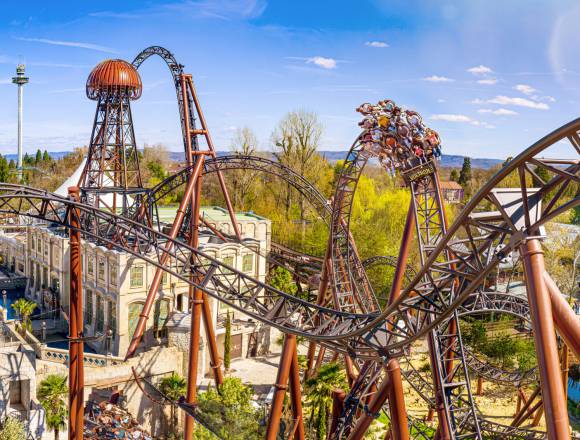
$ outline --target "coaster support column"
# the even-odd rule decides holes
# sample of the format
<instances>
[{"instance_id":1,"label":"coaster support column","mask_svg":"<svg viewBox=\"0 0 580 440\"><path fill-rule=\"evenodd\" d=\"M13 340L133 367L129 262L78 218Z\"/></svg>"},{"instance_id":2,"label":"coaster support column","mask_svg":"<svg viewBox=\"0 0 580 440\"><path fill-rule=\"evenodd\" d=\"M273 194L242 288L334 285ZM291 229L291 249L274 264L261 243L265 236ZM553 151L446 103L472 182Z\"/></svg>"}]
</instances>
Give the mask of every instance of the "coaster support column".
<instances>
[{"instance_id":1,"label":"coaster support column","mask_svg":"<svg viewBox=\"0 0 580 440\"><path fill-rule=\"evenodd\" d=\"M523 259L527 291L539 370L542 393L542 399L546 416L546 423L549 440L562 440L570 438L570 431L566 400L561 377L557 343L552 313L552 306L547 286L544 280L544 257L539 241L535 238L528 238L520 247L520 253Z\"/></svg>"},{"instance_id":2,"label":"coaster support column","mask_svg":"<svg viewBox=\"0 0 580 440\"><path fill-rule=\"evenodd\" d=\"M83 359L84 347L83 338L82 287L81 247L80 220L80 209L71 206L69 213L69 222L70 282L69 301L70 305L69 320L69 417L68 436L69 440L82 440L84 424L84 380ZM69 198L75 202L80 202L79 187L68 187Z\"/></svg>"},{"instance_id":3,"label":"coaster support column","mask_svg":"<svg viewBox=\"0 0 580 440\"><path fill-rule=\"evenodd\" d=\"M191 313L191 326L187 386L186 403L193 405L196 401L197 380L200 337L200 323L203 311L203 291L189 284L189 298L192 302ZM189 245L196 249L199 244L199 214L201 202L201 187L202 179L200 174L195 180L195 191L190 195L191 201L191 215L189 233ZM194 420L190 415L186 416L184 438L186 440L193 440ZM203 167L204 157L202 154L197 158L199 167ZM194 260L195 256L192 254L190 263L193 267L198 262ZM196 275L190 272L190 278L193 282Z\"/></svg>"}]
</instances>

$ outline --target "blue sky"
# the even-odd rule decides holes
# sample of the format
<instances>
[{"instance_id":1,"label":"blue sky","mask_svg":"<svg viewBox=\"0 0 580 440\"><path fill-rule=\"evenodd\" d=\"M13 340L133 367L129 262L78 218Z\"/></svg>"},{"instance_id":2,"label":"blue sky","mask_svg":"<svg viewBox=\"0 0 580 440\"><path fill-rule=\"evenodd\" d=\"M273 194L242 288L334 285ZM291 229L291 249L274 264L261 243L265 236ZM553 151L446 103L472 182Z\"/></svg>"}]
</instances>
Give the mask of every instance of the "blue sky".
<instances>
[{"instance_id":1,"label":"blue sky","mask_svg":"<svg viewBox=\"0 0 580 440\"><path fill-rule=\"evenodd\" d=\"M31 80L25 91L25 147L29 152L39 147L57 152L88 143L96 103L87 99L84 92L86 78L94 64L109 57L131 60L142 48L158 44L171 50L193 76L217 148L227 149L237 127L249 126L257 133L262 150L269 148L272 129L288 110L304 108L318 113L325 126L322 149L347 150L358 131L356 105L388 98L420 112L431 126L441 133L445 153L500 158L515 154L551 130L578 116L580 97L580 41L575 30L580 19L580 3L572 0L472 0L468 1L338 0L250 0L50 2L33 1L4 3L0 24L0 154L16 151L16 87L9 82L18 61L25 62ZM132 105L138 143L162 143L172 150L181 150L177 108L170 75L160 59L151 59L140 69L145 86L142 98Z\"/></svg>"}]
</instances>

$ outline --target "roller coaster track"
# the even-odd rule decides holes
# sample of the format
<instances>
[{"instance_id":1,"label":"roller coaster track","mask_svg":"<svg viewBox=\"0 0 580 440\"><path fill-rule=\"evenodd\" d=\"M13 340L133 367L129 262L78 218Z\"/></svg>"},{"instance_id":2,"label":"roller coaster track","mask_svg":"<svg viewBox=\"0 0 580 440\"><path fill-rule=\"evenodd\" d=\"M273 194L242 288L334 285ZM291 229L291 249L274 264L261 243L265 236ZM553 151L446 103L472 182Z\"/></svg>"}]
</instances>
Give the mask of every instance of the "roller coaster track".
<instances>
[{"instance_id":1,"label":"roller coaster track","mask_svg":"<svg viewBox=\"0 0 580 440\"><path fill-rule=\"evenodd\" d=\"M399 314L404 324L397 328L395 321L391 321L390 338L402 327L407 330L415 326L426 326L433 330L431 346L438 364L433 367L437 373L440 388L437 392L444 404L453 438L481 438L476 410L472 404L464 405L460 400L462 395L467 394L467 403L472 402L467 365L461 339L457 309L466 292L472 293L482 291L489 266L497 264L498 244L507 248L501 252L510 252L527 236L537 235L540 225L554 216L561 198L570 182L578 182L578 160L559 160L541 159L534 157L550 145L564 138L569 140L577 156L579 149L577 120L539 141L498 172L490 181L467 205L447 234L436 172L432 165L422 164L411 170L422 177L410 182L413 197L423 268L410 285L421 298L419 304L409 305L415 310L409 315ZM348 248L345 232L333 229L333 267L335 271L335 286L346 297L364 297L368 289L368 280L358 272L358 256ZM358 140L352 147L343 168L334 199L333 227L340 225L338 218L347 225L359 177L370 155ZM354 414L361 414L360 407L379 386L383 376L378 365L374 369L366 366L346 401L343 417L346 426L353 423ZM520 186L514 199L505 202L495 187L514 170L518 173ZM547 183L538 178L536 166L548 171L555 176ZM432 319L443 310L449 321L439 320L437 328ZM409 299L409 287L395 303L403 304ZM450 353L458 366L446 372ZM579 202L576 197L562 205L566 209ZM534 181L539 188L528 188L528 180ZM496 210L490 212L490 204ZM339 427L338 436L343 434ZM424 172L430 166L434 169ZM545 208L540 208L543 200Z\"/></svg>"},{"instance_id":2,"label":"roller coaster track","mask_svg":"<svg viewBox=\"0 0 580 440\"><path fill-rule=\"evenodd\" d=\"M208 160L203 173L215 173L216 169L227 170L238 169L255 170L277 176L296 189L321 213L322 219L327 219L330 209L323 196L307 181L289 169L275 162L263 158L235 155ZM526 320L529 312L526 298L492 292L478 292L462 305L459 311L460 316L477 313L484 313L495 312L508 313ZM528 372L513 372L505 371L496 366L483 362L467 350L464 350L467 363L470 369L480 376L497 383L523 384L537 379L534 371ZM322 260L318 258L300 253L284 247L273 244L277 261L288 261L291 265L300 264L305 264L313 268L320 267ZM158 200L177 188L185 184L188 170L184 169L156 187L151 192L153 200ZM404 372L406 380L426 399L432 399L426 395L432 396L433 390L432 385L425 381L409 362L409 366ZM370 267L381 265L396 266L396 258L388 256L376 256L363 261L363 266L367 271ZM406 276L408 282L416 272L408 266ZM413 430L417 431L418 426L415 422Z\"/></svg>"},{"instance_id":3,"label":"roller coaster track","mask_svg":"<svg viewBox=\"0 0 580 440\"><path fill-rule=\"evenodd\" d=\"M534 158L556 142L569 139L577 155L580 151L579 136L580 120L576 120L549 134L506 165L470 201L446 234L433 249L426 263L396 301L379 314L348 313L314 305L260 282L181 242L143 225L37 189L7 184L0 185L0 212L11 215L32 217L70 228L67 218L68 212L74 206L101 228L113 232L105 237L81 230L85 238L129 253L169 272L178 278L203 290L211 296L257 319L284 331L316 340L335 350L363 359L377 360L400 354L402 348L426 334L449 316L475 292L481 290L482 283L504 256L490 251L498 241L507 245L502 252L510 252L527 236L534 236L541 225L560 214L580 204L578 195L558 204L570 182L578 183L578 160L556 161ZM519 188L524 201L512 211L499 203L492 190L512 172L530 173L531 166L544 166L555 175L549 182L542 182L537 191L529 195L527 185ZM146 240L154 252L145 255L136 250L130 243ZM163 253L170 253L171 268L160 264L159 259ZM427 284L423 279L431 265L438 271ZM125 242L113 242L108 237L120 232L127 237ZM530 211L530 206L536 206L541 197L544 204L541 210ZM189 272L199 275L200 284L189 280ZM446 250L453 254L453 260L441 260ZM489 213L489 205L496 207L497 213ZM426 316L434 313L436 317L429 321ZM196 264L191 263L191 254Z\"/></svg>"},{"instance_id":4,"label":"roller coaster track","mask_svg":"<svg viewBox=\"0 0 580 440\"><path fill-rule=\"evenodd\" d=\"M437 361L438 381L443 388L445 410L454 436L481 438L474 407L468 412L458 407L459 400L465 391L470 394L467 366L469 354L463 349L458 318L460 304L483 292L486 278L505 254L517 248L526 238L536 236L541 225L568 209L578 205L578 195L562 205L561 200L571 182L578 183L578 161L541 159L537 157L542 151L559 141L569 140L577 156L580 151L577 119L551 133L514 159L495 175L467 205L453 225L447 231L435 170L426 178L411 182L423 267L395 302L381 312L349 231L350 214L359 176L370 155L357 140L345 161L334 199L330 217L332 248L331 296L324 304L333 304L336 311L299 302L250 280L244 280L244 293L253 292L249 299L239 292L234 293L236 283L228 284L231 279L240 280L236 273L227 278L219 264L198 265L198 270L206 273L207 286L220 287L213 294L233 306L250 305L246 313L256 317L261 316L272 325L290 333L303 335L319 341L328 347L347 353L362 365L365 360L375 364L374 368L367 367L371 378L382 378L381 374L374 374L388 358L401 355L405 346L430 332ZM187 125L194 128L193 112L186 113L185 108L192 108L191 96L187 95L188 103L183 102L182 78L183 68L169 51L160 47L150 47L137 56L133 63L137 67L150 56L159 55L168 65L175 83L185 147L191 136L192 145L197 149L195 130L188 132ZM511 172L519 175L519 200L503 203L497 189ZM376 379L367 380L363 374L359 386L362 395L378 384ZM542 180L535 171L538 166L554 175L548 183ZM454 357L460 368L444 371L449 357ZM124 231L125 236L140 236L135 242L144 241L140 234L147 231ZM323 198L320 213L328 214L327 203ZM281 248L282 257L297 259ZM529 187L528 180L535 182L538 189ZM349 401L361 402L354 394Z\"/></svg>"},{"instance_id":5,"label":"roller coaster track","mask_svg":"<svg viewBox=\"0 0 580 440\"><path fill-rule=\"evenodd\" d=\"M553 144L568 137L578 139L579 119L558 129L535 144L504 167L476 194L433 251L427 262L441 272L428 286L422 279L427 271L427 266L421 269L399 299L382 312L375 314L346 313L308 303L260 282L177 240L171 240L164 234L137 223L130 241L138 240L143 237L158 248L151 256L137 255L156 265L155 257L168 251L176 262L183 263L178 270L194 270L206 281L198 287L235 308L283 331L324 342L342 352L349 352L358 358L377 359L399 351L403 347L423 336L450 315L474 292L481 289L481 283L498 263L501 256L488 251L486 261L481 261L481 253L499 237L508 242L506 249L511 250L529 234L559 214L580 205L580 197L574 197L558 207L554 204L563 194L559 189L573 181L580 182L578 160L569 160L566 168L557 169L555 177L543 185L532 197L537 200L540 195L551 196L545 208L532 220L528 211L519 209L509 215L501 205L497 215L483 217L475 215L475 208L482 202L494 202L491 190L513 171L535 161L534 157ZM17 185L1 184L0 189L0 212L13 215L25 215L67 227L66 210L73 206L92 216L94 222L106 224L110 230L127 228L132 221L94 209L42 190ZM455 270L446 269L450 262L436 261L445 249L457 253L454 258ZM425 304L436 306L437 318L429 323L425 323ZM186 282L195 285L173 266L164 268ZM527 219L529 225L515 231L509 226L522 219ZM396 324L400 321L407 323L407 328L395 327L387 332L384 323ZM450 279L458 276L460 289L449 290ZM480 252L469 253L457 245L466 243ZM472 239L456 238L457 231L468 231ZM321 327L315 327L312 323L315 316L323 318ZM191 253L200 261L195 266L187 262ZM113 243L111 246L135 253L120 243ZM163 243L173 243L173 251L164 250ZM90 237L93 241L107 241L107 237ZM236 286L248 286L249 290L231 290ZM470 233L474 227L482 230L477 236ZM210 281L216 281L215 286L210 286ZM416 290L421 295L410 295Z\"/></svg>"}]
</instances>

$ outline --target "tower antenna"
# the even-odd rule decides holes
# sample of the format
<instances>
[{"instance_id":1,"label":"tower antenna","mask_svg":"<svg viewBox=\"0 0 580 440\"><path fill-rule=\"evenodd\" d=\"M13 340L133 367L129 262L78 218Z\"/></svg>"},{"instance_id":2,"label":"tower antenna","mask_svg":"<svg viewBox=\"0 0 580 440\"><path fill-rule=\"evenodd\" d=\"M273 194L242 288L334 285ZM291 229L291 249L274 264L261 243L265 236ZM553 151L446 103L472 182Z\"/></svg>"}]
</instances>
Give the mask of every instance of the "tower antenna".
<instances>
[{"instance_id":1,"label":"tower antenna","mask_svg":"<svg viewBox=\"0 0 580 440\"><path fill-rule=\"evenodd\" d=\"M16 76L12 77L12 82L18 86L18 156L17 160L18 182L22 182L23 154L23 86L29 82L29 77L25 76L25 64L18 64L16 70Z\"/></svg>"}]
</instances>

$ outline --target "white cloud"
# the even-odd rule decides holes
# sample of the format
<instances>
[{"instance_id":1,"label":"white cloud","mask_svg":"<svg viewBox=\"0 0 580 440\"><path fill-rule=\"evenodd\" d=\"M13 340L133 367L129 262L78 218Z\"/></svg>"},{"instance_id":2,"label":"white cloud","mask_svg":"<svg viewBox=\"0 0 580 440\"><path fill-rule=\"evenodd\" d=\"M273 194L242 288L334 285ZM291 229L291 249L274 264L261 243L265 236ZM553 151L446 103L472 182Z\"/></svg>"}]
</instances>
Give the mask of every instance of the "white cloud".
<instances>
[{"instance_id":1,"label":"white cloud","mask_svg":"<svg viewBox=\"0 0 580 440\"><path fill-rule=\"evenodd\" d=\"M554 97L550 96L545 96L533 95L529 98L535 101L541 101L552 102L556 102L556 100Z\"/></svg>"},{"instance_id":2,"label":"white cloud","mask_svg":"<svg viewBox=\"0 0 580 440\"><path fill-rule=\"evenodd\" d=\"M336 68L337 64L336 60L332 58L328 58L319 56L315 56L315 57L308 58L306 59L306 63L311 63L316 65L325 69L332 69Z\"/></svg>"},{"instance_id":3,"label":"white cloud","mask_svg":"<svg viewBox=\"0 0 580 440\"><path fill-rule=\"evenodd\" d=\"M438 120L450 122L471 122L472 120L471 118L465 115L457 114L435 114L430 117L430 119L434 120Z\"/></svg>"},{"instance_id":4,"label":"white cloud","mask_svg":"<svg viewBox=\"0 0 580 440\"><path fill-rule=\"evenodd\" d=\"M424 81L435 82L452 82L455 80L444 76L432 75L433 76L425 77L423 79Z\"/></svg>"},{"instance_id":5,"label":"white cloud","mask_svg":"<svg viewBox=\"0 0 580 440\"><path fill-rule=\"evenodd\" d=\"M492 73L493 71L492 69L488 67L483 65L478 65L480 66L475 66L468 69L466 71L475 75L482 75Z\"/></svg>"},{"instance_id":6,"label":"white cloud","mask_svg":"<svg viewBox=\"0 0 580 440\"><path fill-rule=\"evenodd\" d=\"M221 19L223 20L252 19L260 17L263 13L267 6L267 0L186 0L162 5L163 9L168 10L182 14Z\"/></svg>"},{"instance_id":7,"label":"white cloud","mask_svg":"<svg viewBox=\"0 0 580 440\"><path fill-rule=\"evenodd\" d=\"M437 102L440 103L445 103L446 101L445 99L441 98L437 99Z\"/></svg>"},{"instance_id":8,"label":"white cloud","mask_svg":"<svg viewBox=\"0 0 580 440\"><path fill-rule=\"evenodd\" d=\"M480 126L486 128L495 128L495 126L482 121L475 120L468 116L460 114L435 114L430 117L431 120L446 121L446 122L459 123L465 123L476 126Z\"/></svg>"},{"instance_id":9,"label":"white cloud","mask_svg":"<svg viewBox=\"0 0 580 440\"><path fill-rule=\"evenodd\" d=\"M365 42L366 47L367 46L377 48L383 48L390 47L388 46L390 45L383 41L369 41Z\"/></svg>"},{"instance_id":10,"label":"white cloud","mask_svg":"<svg viewBox=\"0 0 580 440\"><path fill-rule=\"evenodd\" d=\"M512 110L507 109L503 108L492 110L494 109L479 109L478 112L481 113L487 113L502 116L511 116L518 115L518 113Z\"/></svg>"},{"instance_id":11,"label":"white cloud","mask_svg":"<svg viewBox=\"0 0 580 440\"><path fill-rule=\"evenodd\" d=\"M522 93L526 95L531 95L536 92L537 92L537 90L531 86L524 84L519 84L515 86L514 85L513 89Z\"/></svg>"},{"instance_id":12,"label":"white cloud","mask_svg":"<svg viewBox=\"0 0 580 440\"><path fill-rule=\"evenodd\" d=\"M81 48L93 50L101 52L109 53L114 54L118 53L115 49L95 44L82 42L68 41L55 40L40 38L34 38L16 37L17 40L31 42L35 42L52 45L71 47Z\"/></svg>"},{"instance_id":13,"label":"white cloud","mask_svg":"<svg viewBox=\"0 0 580 440\"><path fill-rule=\"evenodd\" d=\"M486 101L489 103L503 105L508 105L524 107L534 109L543 110L547 110L550 108L546 103L533 101L528 99L517 97L510 97L499 95L494 98Z\"/></svg>"},{"instance_id":14,"label":"white cloud","mask_svg":"<svg viewBox=\"0 0 580 440\"><path fill-rule=\"evenodd\" d=\"M485 79L476 80L478 84L487 85L493 85L497 84L498 80L495 78L487 78Z\"/></svg>"}]
</instances>

